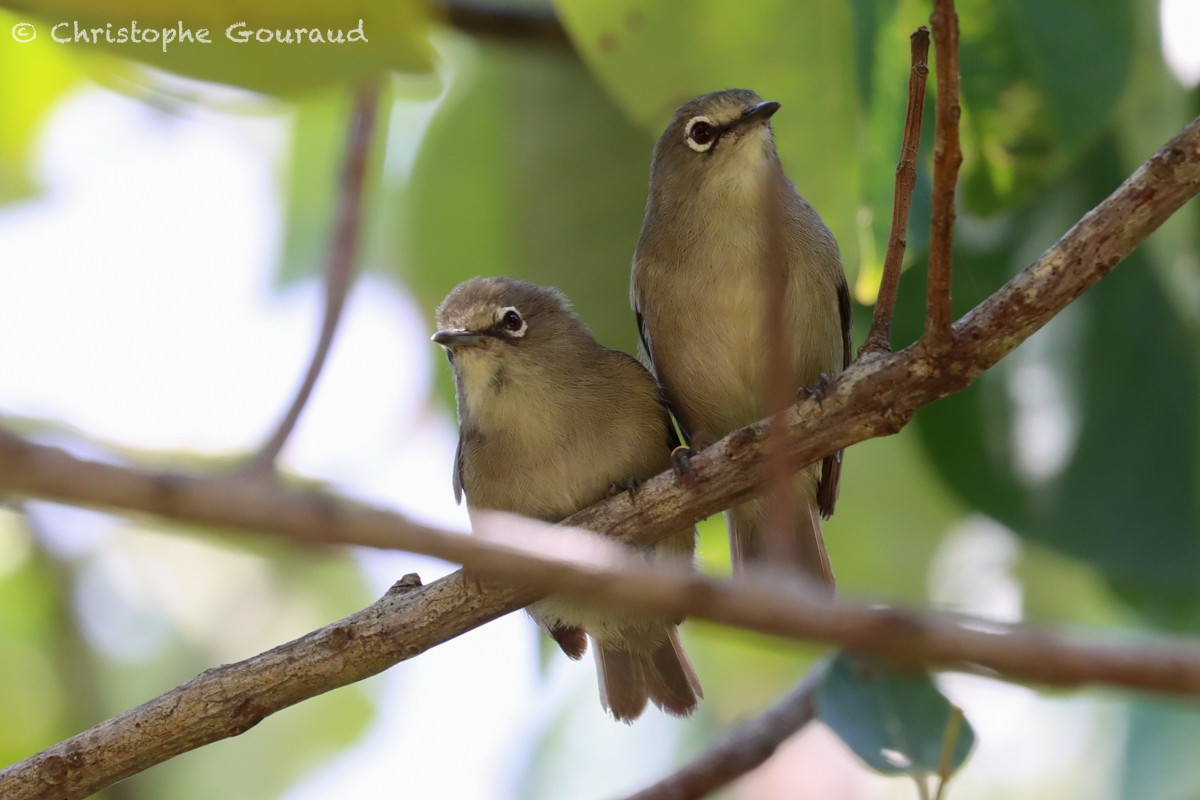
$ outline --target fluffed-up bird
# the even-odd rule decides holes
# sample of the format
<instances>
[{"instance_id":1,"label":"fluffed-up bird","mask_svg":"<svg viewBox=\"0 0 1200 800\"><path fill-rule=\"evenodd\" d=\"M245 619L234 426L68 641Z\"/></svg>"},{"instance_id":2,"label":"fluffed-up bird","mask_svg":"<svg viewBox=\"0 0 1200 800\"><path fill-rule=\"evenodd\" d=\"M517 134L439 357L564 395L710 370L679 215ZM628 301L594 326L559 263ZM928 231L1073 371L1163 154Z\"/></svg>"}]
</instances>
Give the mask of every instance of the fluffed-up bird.
<instances>
[{"instance_id":1,"label":"fluffed-up bird","mask_svg":"<svg viewBox=\"0 0 1200 800\"><path fill-rule=\"evenodd\" d=\"M609 495L613 486L629 486L669 468L674 433L657 383L634 357L598 344L558 290L504 278L474 278L453 289L437 310L438 331L431 338L446 349L454 373L460 434L452 481L457 500L464 494L473 520L482 509L505 511L555 523ZM672 715L692 714L703 692L683 650L673 621L613 608L607 604L551 595L529 606L529 614L573 660L581 657L592 638L602 704L618 721L633 722L650 701ZM690 564L695 549L695 529L690 526L666 536L651 551L654 558Z\"/></svg>"}]
</instances>

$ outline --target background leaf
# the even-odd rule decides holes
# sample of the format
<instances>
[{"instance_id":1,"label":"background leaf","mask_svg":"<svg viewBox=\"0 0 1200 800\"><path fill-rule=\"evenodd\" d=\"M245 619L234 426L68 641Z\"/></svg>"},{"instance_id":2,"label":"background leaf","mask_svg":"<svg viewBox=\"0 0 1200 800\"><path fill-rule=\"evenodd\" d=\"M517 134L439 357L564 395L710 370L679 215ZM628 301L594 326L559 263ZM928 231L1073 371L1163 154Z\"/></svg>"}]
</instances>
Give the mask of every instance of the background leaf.
<instances>
[{"instance_id":1,"label":"background leaf","mask_svg":"<svg viewBox=\"0 0 1200 800\"><path fill-rule=\"evenodd\" d=\"M948 727L952 720L951 705L934 684L928 673L920 670L902 670L874 660L841 652L833 661L815 699L817 717L835 731L848 746L873 769L885 774L937 774L944 765L951 773L961 767L974 745L975 736L970 724L963 719L949 751L949 761L943 765Z\"/></svg>"},{"instance_id":2,"label":"background leaf","mask_svg":"<svg viewBox=\"0 0 1200 800\"><path fill-rule=\"evenodd\" d=\"M425 72L432 66L432 50L428 41L428 7L419 0L347 0L333 4L303 0L296 2L269 0L252 4L214 3L180 0L167 4L145 0L106 0L97 3L74 0L19 0L11 7L38 20L38 37L51 38L53 26L66 22L57 35L75 38L75 24L86 30L111 28L114 40L122 27L132 30L134 21L140 30L173 30L178 38L180 26L194 33L208 29L208 42L179 41L164 46L165 34L148 43L110 43L107 35L65 45L83 53L94 49L191 77L272 93L292 92L317 86L350 81L390 69L408 72ZM301 28L350 32L359 27L361 19L365 42L281 44L284 32ZM268 31L271 41L242 41L228 37L227 30L237 23L244 23L243 32Z\"/></svg>"}]
</instances>

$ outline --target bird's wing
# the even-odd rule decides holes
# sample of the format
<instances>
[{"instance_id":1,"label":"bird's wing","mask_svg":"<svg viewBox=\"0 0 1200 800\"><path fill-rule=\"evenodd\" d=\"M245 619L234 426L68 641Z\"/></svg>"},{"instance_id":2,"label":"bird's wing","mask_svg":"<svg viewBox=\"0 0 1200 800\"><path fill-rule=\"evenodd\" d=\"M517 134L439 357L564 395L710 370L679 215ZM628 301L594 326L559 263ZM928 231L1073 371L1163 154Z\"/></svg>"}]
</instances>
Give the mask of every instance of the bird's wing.
<instances>
[{"instance_id":1,"label":"bird's wing","mask_svg":"<svg viewBox=\"0 0 1200 800\"><path fill-rule=\"evenodd\" d=\"M665 386L660 379L655 364L650 342L650 337L645 324L643 315L638 308L635 295L633 303L639 335L640 348L649 369L659 386L660 392L660 401L663 405L667 423L667 437L669 446L673 450L687 443L683 439L690 439L690 434L683 422L678 415L678 405L672 402ZM672 421L673 413L683 435L682 440Z\"/></svg>"},{"instance_id":2,"label":"bird's wing","mask_svg":"<svg viewBox=\"0 0 1200 800\"><path fill-rule=\"evenodd\" d=\"M833 513L838 495L843 454L840 450L822 460L822 470L817 492L818 509L823 517L828 518ZM852 341L851 336L851 322L852 312L848 287L844 278L839 282L837 293L843 343L843 370L850 365Z\"/></svg>"},{"instance_id":3,"label":"bird's wing","mask_svg":"<svg viewBox=\"0 0 1200 800\"><path fill-rule=\"evenodd\" d=\"M460 430L455 453L452 481L453 490L456 504L461 504L463 492L462 482L463 464L463 436Z\"/></svg>"}]
</instances>

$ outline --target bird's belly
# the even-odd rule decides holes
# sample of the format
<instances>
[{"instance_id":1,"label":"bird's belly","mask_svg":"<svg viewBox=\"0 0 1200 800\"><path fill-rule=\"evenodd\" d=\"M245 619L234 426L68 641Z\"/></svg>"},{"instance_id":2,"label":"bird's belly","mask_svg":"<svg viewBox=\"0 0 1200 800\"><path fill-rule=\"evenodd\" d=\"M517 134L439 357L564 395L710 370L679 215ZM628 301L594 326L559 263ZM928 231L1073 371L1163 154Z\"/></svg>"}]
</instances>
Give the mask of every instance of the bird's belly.
<instances>
[{"instance_id":1,"label":"bird's belly","mask_svg":"<svg viewBox=\"0 0 1200 800\"><path fill-rule=\"evenodd\" d=\"M650 333L655 349L655 365L685 426L698 445L705 446L735 428L761 418L765 414L766 360L762 318L747 314L743 310L762 307L759 292L747 293L746 287L734 285L694 298L689 314L672 324L668 322Z\"/></svg>"}]
</instances>

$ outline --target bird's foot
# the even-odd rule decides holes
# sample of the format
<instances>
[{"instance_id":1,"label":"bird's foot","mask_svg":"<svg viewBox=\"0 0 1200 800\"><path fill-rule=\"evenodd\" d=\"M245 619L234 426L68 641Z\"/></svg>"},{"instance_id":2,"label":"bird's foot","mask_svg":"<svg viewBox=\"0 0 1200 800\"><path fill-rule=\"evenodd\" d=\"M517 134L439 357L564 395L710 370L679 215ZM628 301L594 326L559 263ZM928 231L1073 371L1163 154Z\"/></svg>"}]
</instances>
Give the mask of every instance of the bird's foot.
<instances>
[{"instance_id":1,"label":"bird's foot","mask_svg":"<svg viewBox=\"0 0 1200 800\"><path fill-rule=\"evenodd\" d=\"M816 383L813 387L801 387L797 394L797 399L802 401L807 399L814 398L819 402L826 397L834 379L827 372L821 372Z\"/></svg>"},{"instance_id":2,"label":"bird's foot","mask_svg":"<svg viewBox=\"0 0 1200 800\"><path fill-rule=\"evenodd\" d=\"M695 483L698 479L698 475L691 461L693 451L687 445L681 445L672 450L671 455L672 467L677 479L689 484Z\"/></svg>"}]
</instances>

